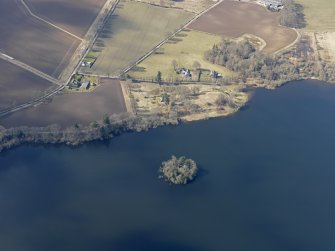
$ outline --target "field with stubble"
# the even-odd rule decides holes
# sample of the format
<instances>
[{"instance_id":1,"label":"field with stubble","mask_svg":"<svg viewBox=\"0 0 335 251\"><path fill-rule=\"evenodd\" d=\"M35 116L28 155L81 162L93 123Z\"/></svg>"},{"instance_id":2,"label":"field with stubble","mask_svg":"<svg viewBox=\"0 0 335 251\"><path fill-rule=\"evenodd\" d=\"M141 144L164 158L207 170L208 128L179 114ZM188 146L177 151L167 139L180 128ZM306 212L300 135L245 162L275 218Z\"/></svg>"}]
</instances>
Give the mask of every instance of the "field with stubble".
<instances>
[{"instance_id":1,"label":"field with stubble","mask_svg":"<svg viewBox=\"0 0 335 251\"><path fill-rule=\"evenodd\" d=\"M2 74L0 74L0 111L26 102L43 95L45 91L57 88L57 86L40 77L20 68L1 59L0 60L0 67Z\"/></svg>"},{"instance_id":2,"label":"field with stubble","mask_svg":"<svg viewBox=\"0 0 335 251\"><path fill-rule=\"evenodd\" d=\"M115 114L122 113L127 111L120 83L118 80L105 79L101 81L101 85L91 92L81 93L65 93L55 96L50 102L39 105L35 107L14 113L6 117L0 118L0 125L7 127L26 126L46 126L52 124L58 124L64 127L72 126L77 123L82 124L88 124L96 120L102 120L106 114Z\"/></svg>"},{"instance_id":3,"label":"field with stubble","mask_svg":"<svg viewBox=\"0 0 335 251\"><path fill-rule=\"evenodd\" d=\"M0 2L0 32L1 36L0 43L0 51L9 55L49 75L57 78L67 65L71 56L81 41L35 18L29 14L20 1L10 1L8 0Z\"/></svg>"},{"instance_id":4,"label":"field with stubble","mask_svg":"<svg viewBox=\"0 0 335 251\"><path fill-rule=\"evenodd\" d=\"M99 37L93 47L93 51L98 58L92 68L82 67L81 71L88 73L117 76L131 63L135 61L149 51L166 37L168 32L172 32L193 17L193 14L180 10L163 8L143 3L128 1L123 1L117 6L116 10L108 21Z\"/></svg>"}]
</instances>

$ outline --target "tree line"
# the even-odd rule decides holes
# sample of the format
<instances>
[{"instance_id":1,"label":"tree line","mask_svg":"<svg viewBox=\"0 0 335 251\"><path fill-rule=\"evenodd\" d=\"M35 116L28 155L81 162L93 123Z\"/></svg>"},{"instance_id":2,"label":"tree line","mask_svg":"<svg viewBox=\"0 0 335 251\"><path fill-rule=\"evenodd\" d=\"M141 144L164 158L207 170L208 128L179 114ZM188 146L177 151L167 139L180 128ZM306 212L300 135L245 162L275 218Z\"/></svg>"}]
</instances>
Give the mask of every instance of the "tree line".
<instances>
[{"instance_id":1,"label":"tree line","mask_svg":"<svg viewBox=\"0 0 335 251\"><path fill-rule=\"evenodd\" d=\"M293 28L304 28L306 25L304 12L303 14L303 7L302 5L297 3L293 0L283 0L283 3L284 7L280 12L280 23L281 25Z\"/></svg>"},{"instance_id":2,"label":"tree line","mask_svg":"<svg viewBox=\"0 0 335 251\"><path fill-rule=\"evenodd\" d=\"M155 114L144 116L137 116L127 113L122 114L107 116L102 120L93 122L86 126L78 124L64 129L57 125L52 125L44 127L25 127L5 128L0 126L0 152L6 149L28 143L41 144L51 143L54 144L65 144L75 146L91 141L98 140L106 140L125 132L136 131L138 132L143 131L160 126L170 124L178 124L178 119L172 114L164 116L160 114Z\"/></svg>"}]
</instances>

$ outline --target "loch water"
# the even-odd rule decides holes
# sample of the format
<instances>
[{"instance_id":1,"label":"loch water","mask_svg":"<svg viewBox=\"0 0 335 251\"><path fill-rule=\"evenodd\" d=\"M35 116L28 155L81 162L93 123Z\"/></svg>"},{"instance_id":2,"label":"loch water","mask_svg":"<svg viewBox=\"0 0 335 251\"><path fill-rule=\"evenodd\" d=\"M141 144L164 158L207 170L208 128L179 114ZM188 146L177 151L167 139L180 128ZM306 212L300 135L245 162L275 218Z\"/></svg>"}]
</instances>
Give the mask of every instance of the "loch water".
<instances>
[{"instance_id":1,"label":"loch water","mask_svg":"<svg viewBox=\"0 0 335 251\"><path fill-rule=\"evenodd\" d=\"M296 81L275 90L257 89L247 106L230 117L164 127L141 133L128 133L107 142L96 142L73 148L66 146L21 146L0 154L0 251L149 251L153 250L168 251L335 251L335 85L312 81ZM192 157L200 167L199 175L195 181L185 186L172 186L158 179L158 169L162 161L168 159L172 154Z\"/></svg>"}]
</instances>

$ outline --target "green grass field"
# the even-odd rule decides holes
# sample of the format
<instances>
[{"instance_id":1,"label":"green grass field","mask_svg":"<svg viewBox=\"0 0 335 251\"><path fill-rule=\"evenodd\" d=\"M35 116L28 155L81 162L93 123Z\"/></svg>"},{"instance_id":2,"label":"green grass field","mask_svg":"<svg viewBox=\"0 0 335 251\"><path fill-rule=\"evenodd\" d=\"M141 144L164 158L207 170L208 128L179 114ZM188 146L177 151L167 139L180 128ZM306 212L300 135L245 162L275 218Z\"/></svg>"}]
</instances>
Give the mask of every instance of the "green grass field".
<instances>
[{"instance_id":1,"label":"green grass field","mask_svg":"<svg viewBox=\"0 0 335 251\"><path fill-rule=\"evenodd\" d=\"M101 35L97 40L93 48L94 55L98 55L97 60L91 69L83 68L82 71L98 74L108 75L112 76L120 74L120 71L127 67L130 63L135 61L149 51L166 37L168 32L172 32L193 17L193 15L182 10L162 8L143 3L126 1L121 1L115 12L105 27Z\"/></svg>"},{"instance_id":2,"label":"green grass field","mask_svg":"<svg viewBox=\"0 0 335 251\"><path fill-rule=\"evenodd\" d=\"M296 2L302 4L304 7L304 11L307 24L307 30L324 31L335 31L335 0L296 0Z\"/></svg>"},{"instance_id":3,"label":"green grass field","mask_svg":"<svg viewBox=\"0 0 335 251\"><path fill-rule=\"evenodd\" d=\"M217 65L212 64L204 59L205 52L211 49L216 44L222 43L222 37L201 32L195 31L183 31L172 40L163 45L158 51L147 58L128 73L130 76L134 78L147 80L154 79L158 71L161 71L163 80L170 81L182 80L183 76L177 74L172 63L174 59L177 63L177 67L180 68L184 67L192 70L195 61L199 62L201 66L200 68L204 70L200 80L206 81L210 78L209 74L212 69L220 73L224 76L230 75L232 73L225 68ZM193 74L192 80L197 80L197 74Z\"/></svg>"}]
</instances>

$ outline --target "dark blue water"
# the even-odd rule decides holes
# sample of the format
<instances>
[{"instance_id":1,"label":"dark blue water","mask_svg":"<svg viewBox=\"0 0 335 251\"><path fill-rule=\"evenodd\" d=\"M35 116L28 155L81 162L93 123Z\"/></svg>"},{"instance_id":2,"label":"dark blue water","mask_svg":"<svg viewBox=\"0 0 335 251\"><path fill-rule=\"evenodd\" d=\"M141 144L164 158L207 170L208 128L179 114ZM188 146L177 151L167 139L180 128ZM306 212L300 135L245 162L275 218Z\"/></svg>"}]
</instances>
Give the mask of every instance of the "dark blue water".
<instances>
[{"instance_id":1,"label":"dark blue water","mask_svg":"<svg viewBox=\"0 0 335 251\"><path fill-rule=\"evenodd\" d=\"M62 146L25 146L0 154L0 251L76 251L146 251L150 250L195 251L227 250L232 251L335 251L335 86L309 81L302 81L287 85L274 91L258 90L247 108L231 117L187 124L176 127L164 127L147 132L126 134L106 143L93 143L77 148ZM168 159L172 154L189 156L197 161L202 170L196 181L186 186L171 186L158 179L157 171L162 161Z\"/></svg>"}]
</instances>

